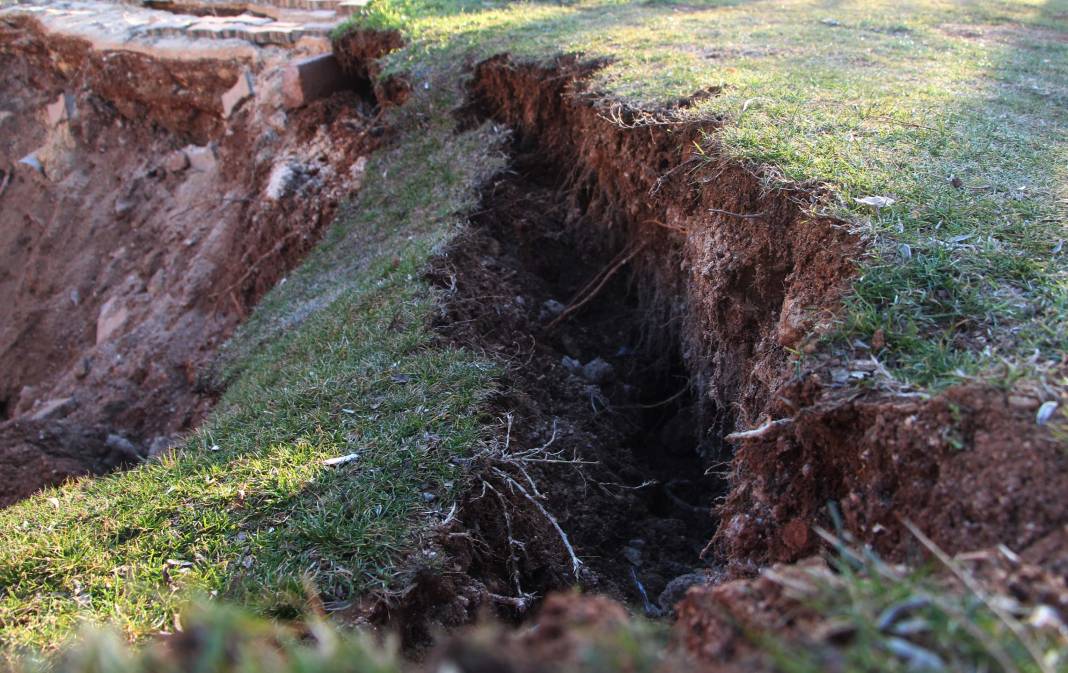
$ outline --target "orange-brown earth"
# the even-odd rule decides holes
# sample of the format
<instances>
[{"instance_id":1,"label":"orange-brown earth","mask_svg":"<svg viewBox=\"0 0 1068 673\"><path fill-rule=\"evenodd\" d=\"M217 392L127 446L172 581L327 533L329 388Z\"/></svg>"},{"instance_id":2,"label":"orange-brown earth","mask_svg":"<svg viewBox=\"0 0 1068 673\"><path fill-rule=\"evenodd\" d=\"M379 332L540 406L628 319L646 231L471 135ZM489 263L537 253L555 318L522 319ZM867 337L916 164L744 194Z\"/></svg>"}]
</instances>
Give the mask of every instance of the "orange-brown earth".
<instances>
[{"instance_id":1,"label":"orange-brown earth","mask_svg":"<svg viewBox=\"0 0 1068 673\"><path fill-rule=\"evenodd\" d=\"M507 446L473 467L468 491L441 545L453 563L450 573L417 573L411 592L372 611L375 619L399 623L411 642L426 642L428 625L469 623L488 604L510 619L527 618L537 595L578 583L659 617L677 612L681 648L708 665L759 666L738 625L798 635L816 618L758 570L771 563L794 563L822 550L814 526L830 527L833 507L849 533L892 560L916 560L923 554L903 523L910 520L950 553L1005 544L1056 585L1068 572L1068 453L1034 418L1042 391L970 384L930 397L855 386L851 380L879 378L867 349L818 352L800 364L794 356L828 328L864 247L843 223L810 214L819 192L767 189L753 168L715 158L714 128L594 103L582 84L591 69L567 58L550 67L516 64L501 56L476 67L460 126L491 120L511 128L514 166L483 188L483 206L428 273L446 292L438 328L446 338L511 361L495 409L508 417ZM102 55L75 41L50 39L31 22L0 24L0 97L14 103L3 118L0 303L12 307L0 325L1 475L4 504L48 482L138 459L196 424L213 401L196 376L253 304L312 246L342 193L360 181L360 156L374 149L372 101L344 93L288 114L256 98L226 114L219 100L245 74L235 63L200 61L173 63L138 55ZM533 657L568 658L573 625L625 622L625 612L608 597L546 600L541 634L501 636ZM379 100L401 103L409 96L403 79L380 80L372 59L397 36L353 33L341 41L339 59L350 73L367 78ZM778 568L777 573L829 572L817 561ZM542 487L544 512L516 484ZM17 163L33 152L38 166Z\"/></svg>"},{"instance_id":2,"label":"orange-brown earth","mask_svg":"<svg viewBox=\"0 0 1068 673\"><path fill-rule=\"evenodd\" d=\"M50 34L34 19L7 16L0 25L0 100L4 101L0 147L3 192L0 196L0 365L0 506L76 474L107 471L168 447L203 418L216 396L203 375L215 352L260 297L286 274L318 240L341 198L359 186L367 155L381 140L373 99L349 89L295 110L284 109L280 90L281 68L217 59L180 60L124 51L99 51L83 40ZM223 100L247 76L256 95Z\"/></svg>"},{"instance_id":3,"label":"orange-brown earth","mask_svg":"<svg viewBox=\"0 0 1068 673\"><path fill-rule=\"evenodd\" d=\"M771 563L794 563L824 549L814 528L832 529L837 511L847 533L888 559L921 562L927 553L905 526L910 521L950 554L1005 545L1062 588L1068 569L1068 455L1049 427L1036 424L1035 412L1048 391L1020 383L1010 391L976 383L929 396L882 386L875 352L862 345L812 352L817 337L828 330L864 247L843 223L810 215L819 192L765 189L754 168L718 160L702 126L624 109L599 107L583 86L589 68L565 58L552 67L517 64L502 56L476 67L461 127L491 119L512 129L513 165L485 188L471 227L436 262L429 277L447 291L441 331L457 343L492 351L510 363L496 410L508 416L508 451L519 454L544 448L571 462L531 464L500 459L481 466L455 525L475 535L475 543L446 544L469 581L435 584L435 604L455 607L435 616L445 622L470 620L480 604L514 619L530 609L523 595L578 583L660 616L678 608L680 644L707 664L747 667L759 658L737 625L749 624L793 638L819 616L780 600L783 584L757 575ZM576 573L562 535L510 485L530 475L545 493L545 502L585 565ZM598 358L608 365L606 376L592 375L586 366ZM692 547L694 531L703 536L700 552Z\"/></svg>"}]
</instances>

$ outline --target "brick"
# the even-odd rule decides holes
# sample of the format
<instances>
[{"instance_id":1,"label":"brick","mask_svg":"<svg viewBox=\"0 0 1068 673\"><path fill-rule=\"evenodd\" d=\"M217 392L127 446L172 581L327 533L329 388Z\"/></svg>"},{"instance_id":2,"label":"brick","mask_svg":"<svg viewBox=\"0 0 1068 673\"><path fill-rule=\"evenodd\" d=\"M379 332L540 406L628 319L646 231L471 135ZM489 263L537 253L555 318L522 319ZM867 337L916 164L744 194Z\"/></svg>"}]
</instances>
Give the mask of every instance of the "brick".
<instances>
[{"instance_id":1,"label":"brick","mask_svg":"<svg viewBox=\"0 0 1068 673\"><path fill-rule=\"evenodd\" d=\"M369 0L343 0L338 6L336 11L339 17L349 17L358 13L369 4Z\"/></svg>"},{"instance_id":2,"label":"brick","mask_svg":"<svg viewBox=\"0 0 1068 673\"><path fill-rule=\"evenodd\" d=\"M288 110L304 106L313 101L324 97L344 88L345 78L337 61L332 54L324 54L295 61L287 66L283 72L282 85L283 103Z\"/></svg>"}]
</instances>

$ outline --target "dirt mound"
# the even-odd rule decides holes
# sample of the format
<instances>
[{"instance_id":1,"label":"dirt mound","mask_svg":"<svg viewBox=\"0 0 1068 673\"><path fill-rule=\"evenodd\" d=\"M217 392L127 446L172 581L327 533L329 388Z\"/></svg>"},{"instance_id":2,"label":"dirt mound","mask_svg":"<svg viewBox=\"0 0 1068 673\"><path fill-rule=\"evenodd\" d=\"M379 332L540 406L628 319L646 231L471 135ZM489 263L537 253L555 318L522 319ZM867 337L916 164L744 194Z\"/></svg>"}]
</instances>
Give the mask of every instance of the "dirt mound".
<instances>
[{"instance_id":1,"label":"dirt mound","mask_svg":"<svg viewBox=\"0 0 1068 673\"><path fill-rule=\"evenodd\" d=\"M348 89L294 111L282 108L280 66L255 68L240 62L154 58L144 54L96 51L77 39L50 34L33 20L7 17L0 26L0 95L6 106L0 152L4 190L0 197L0 302L9 307L0 326L0 402L6 418L44 423L61 419L73 438L59 441L66 462L54 469L32 469L18 459L47 438L19 432L24 423L7 427L0 487L9 501L78 472L103 472L131 458L100 447L85 452L83 468L74 469L72 446L114 434L142 457L173 444L175 436L197 425L215 399L198 378L217 349L258 299L314 246L341 199L360 184L366 154L383 140L373 99Z\"/></svg>"}]
</instances>

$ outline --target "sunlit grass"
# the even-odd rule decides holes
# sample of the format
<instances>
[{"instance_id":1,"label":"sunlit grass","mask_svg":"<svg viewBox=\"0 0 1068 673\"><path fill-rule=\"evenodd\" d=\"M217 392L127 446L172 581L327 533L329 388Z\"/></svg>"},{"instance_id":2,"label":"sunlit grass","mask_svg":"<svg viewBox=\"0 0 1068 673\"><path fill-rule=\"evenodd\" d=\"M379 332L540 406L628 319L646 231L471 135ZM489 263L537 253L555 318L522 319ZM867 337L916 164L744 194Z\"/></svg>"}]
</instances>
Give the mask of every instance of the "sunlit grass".
<instances>
[{"instance_id":1,"label":"sunlit grass","mask_svg":"<svg viewBox=\"0 0 1068 673\"><path fill-rule=\"evenodd\" d=\"M55 489L0 512L0 640L7 656L19 647L54 648L84 620L115 623L129 639L173 627L175 614L193 593L230 597L275 615L299 610L309 581L326 600L340 600L391 581L422 530L449 501L457 470L451 461L480 437L479 403L492 389L493 370L471 354L444 347L428 330L434 297L420 275L433 251L476 205L477 186L504 163L487 129L458 134L452 112L462 99L460 84L470 63L496 53L543 61L565 52L608 61L589 84L600 96L644 107L666 107L702 88L721 92L682 114L709 123L708 148L750 165L771 187L801 183L826 195L816 208L846 221L870 243L828 349L881 337L879 357L898 378L934 387L980 373L1000 377L1041 376L1068 351L1065 209L1068 204L1068 1L1007 2L857 1L642 2L599 0L557 3L375 0L357 24L403 30L409 45L386 59L387 73L407 72L417 94L387 119L397 136L370 164L368 186L303 266L270 294L226 350L218 378L230 385L212 420L176 456L125 473ZM890 196L894 204L876 211L854 201L864 196ZM353 453L361 457L342 468L326 468L323 459Z\"/></svg>"},{"instance_id":2,"label":"sunlit grass","mask_svg":"<svg viewBox=\"0 0 1068 673\"><path fill-rule=\"evenodd\" d=\"M592 0L569 3L424 3L380 0L355 22L398 28L409 37L411 46L387 58L388 69L415 73L505 51L519 59L544 60L565 52L609 61L589 85L603 97L647 108L669 105L695 91L713 88L721 92L688 111L689 118L721 121L707 139L721 153L752 165L772 187L798 183L826 190L820 209L849 222L871 245L838 326L839 345L875 337L887 345L877 355L902 380L933 387L981 374L999 379L1021 375L1046 375L1068 348L1063 312L1068 306L1067 255L1061 251L1068 201L1065 173L1068 162L1068 4L1064 0L957 3L926 0L825 3L810 0L671 3ZM894 198L894 205L875 211L855 201L868 195Z\"/></svg>"},{"instance_id":3,"label":"sunlit grass","mask_svg":"<svg viewBox=\"0 0 1068 673\"><path fill-rule=\"evenodd\" d=\"M480 438L479 406L492 389L493 368L453 349L439 346L428 328L434 301L420 278L428 255L456 222L456 214L473 205L473 186L498 165L493 140L476 131L457 138L450 123L421 130L399 150L384 153L369 165L369 171L389 172L392 181L371 184L304 266L273 291L225 352L223 377L231 382L212 419L177 452L130 471L55 488L0 512L0 643L7 658L26 648L54 648L83 622L112 624L128 639L173 629L175 616L194 594L229 598L272 614L300 614L309 585L327 602L392 583L400 561L418 547L417 532L436 521L451 501L459 469L452 460L468 451ZM353 454L359 457L341 466L327 467L323 460Z\"/></svg>"}]
</instances>

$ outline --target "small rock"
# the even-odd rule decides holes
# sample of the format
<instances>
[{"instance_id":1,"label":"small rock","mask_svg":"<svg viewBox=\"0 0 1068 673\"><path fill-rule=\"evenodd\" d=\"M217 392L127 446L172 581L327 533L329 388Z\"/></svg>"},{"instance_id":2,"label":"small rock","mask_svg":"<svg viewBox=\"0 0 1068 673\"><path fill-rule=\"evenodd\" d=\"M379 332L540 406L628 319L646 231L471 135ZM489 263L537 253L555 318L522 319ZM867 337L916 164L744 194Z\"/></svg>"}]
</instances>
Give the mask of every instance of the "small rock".
<instances>
[{"instance_id":1,"label":"small rock","mask_svg":"<svg viewBox=\"0 0 1068 673\"><path fill-rule=\"evenodd\" d=\"M584 365L582 371L583 377L588 381L595 384L601 384L611 379L614 373L614 369L611 364L598 357Z\"/></svg>"},{"instance_id":2,"label":"small rock","mask_svg":"<svg viewBox=\"0 0 1068 673\"><path fill-rule=\"evenodd\" d=\"M1008 403L1010 407L1031 411L1035 409L1040 405L1037 399L1028 396L1018 395L1010 395L1008 398Z\"/></svg>"},{"instance_id":3,"label":"small rock","mask_svg":"<svg viewBox=\"0 0 1068 673\"><path fill-rule=\"evenodd\" d=\"M561 364L570 372L577 375L581 373L582 369L582 364L577 359L564 355L561 360Z\"/></svg>"},{"instance_id":4,"label":"small rock","mask_svg":"<svg viewBox=\"0 0 1068 673\"><path fill-rule=\"evenodd\" d=\"M35 170L42 175L44 174L44 169L43 165L35 153L31 153L20 159L18 163L28 166Z\"/></svg>"},{"instance_id":5,"label":"small rock","mask_svg":"<svg viewBox=\"0 0 1068 673\"><path fill-rule=\"evenodd\" d=\"M126 459L132 461L139 461L141 457L134 444L123 436L116 434L108 434L106 440L106 445L121 455Z\"/></svg>"},{"instance_id":6,"label":"small rock","mask_svg":"<svg viewBox=\"0 0 1068 673\"><path fill-rule=\"evenodd\" d=\"M279 131L284 131L288 120L288 116L284 110L278 110L268 119L267 123L273 129Z\"/></svg>"},{"instance_id":7,"label":"small rock","mask_svg":"<svg viewBox=\"0 0 1068 673\"><path fill-rule=\"evenodd\" d=\"M24 385L20 390L14 409L14 416L19 416L29 412L33 409L37 402L37 393L36 388L32 386Z\"/></svg>"},{"instance_id":8,"label":"small rock","mask_svg":"<svg viewBox=\"0 0 1068 673\"><path fill-rule=\"evenodd\" d=\"M711 577L707 574L702 572L683 574L670 581L659 596L657 601L659 606L666 612L670 613L674 611L675 605L684 597L686 593L691 587L711 583Z\"/></svg>"},{"instance_id":9,"label":"small rock","mask_svg":"<svg viewBox=\"0 0 1068 673\"><path fill-rule=\"evenodd\" d=\"M98 345L106 341L125 324L129 316L128 309L122 304L122 300L118 297L112 297L101 306L97 321L96 341Z\"/></svg>"},{"instance_id":10,"label":"small rock","mask_svg":"<svg viewBox=\"0 0 1068 673\"><path fill-rule=\"evenodd\" d=\"M642 555L640 550L630 546L628 546L623 548L622 553L625 559L635 567L640 567L642 564Z\"/></svg>"},{"instance_id":11,"label":"small rock","mask_svg":"<svg viewBox=\"0 0 1068 673\"><path fill-rule=\"evenodd\" d=\"M301 107L343 88L346 80L337 59L330 52L292 62L282 71L281 91L285 109L291 109Z\"/></svg>"},{"instance_id":12,"label":"small rock","mask_svg":"<svg viewBox=\"0 0 1068 673\"><path fill-rule=\"evenodd\" d=\"M69 414L76 406L74 398L70 397L62 398L52 399L38 405L31 416L31 420L38 421L42 421L51 418L61 418Z\"/></svg>"},{"instance_id":13,"label":"small rock","mask_svg":"<svg viewBox=\"0 0 1068 673\"><path fill-rule=\"evenodd\" d=\"M246 70L239 75L237 81L234 86L222 95L223 118L228 118L236 107L241 103L254 95L253 82L252 77L250 72Z\"/></svg>"},{"instance_id":14,"label":"small rock","mask_svg":"<svg viewBox=\"0 0 1068 673\"><path fill-rule=\"evenodd\" d=\"M190 165L189 158L185 152L180 150L169 153L163 160L161 167L169 173L178 173L187 169Z\"/></svg>"},{"instance_id":15,"label":"small rock","mask_svg":"<svg viewBox=\"0 0 1068 673\"><path fill-rule=\"evenodd\" d=\"M539 316L539 320L544 322L560 315L566 308L562 303L554 299L550 299L543 302Z\"/></svg>"},{"instance_id":16,"label":"small rock","mask_svg":"<svg viewBox=\"0 0 1068 673\"><path fill-rule=\"evenodd\" d=\"M193 171L210 172L215 169L217 161L214 151L210 146L206 147L192 145L185 148L184 152L187 158L189 166Z\"/></svg>"},{"instance_id":17,"label":"small rock","mask_svg":"<svg viewBox=\"0 0 1068 673\"><path fill-rule=\"evenodd\" d=\"M438 497L434 494L429 492L424 492L420 494L423 500L423 501L429 503L434 501Z\"/></svg>"},{"instance_id":18,"label":"small rock","mask_svg":"<svg viewBox=\"0 0 1068 673\"><path fill-rule=\"evenodd\" d=\"M89 374L91 367L91 362L89 357L83 357L75 366L73 372L76 379L84 379Z\"/></svg>"},{"instance_id":19,"label":"small rock","mask_svg":"<svg viewBox=\"0 0 1068 673\"><path fill-rule=\"evenodd\" d=\"M268 199L277 201L296 191L308 178L307 170L299 163L291 161L285 161L275 165L272 169L265 192Z\"/></svg>"},{"instance_id":20,"label":"small rock","mask_svg":"<svg viewBox=\"0 0 1068 673\"><path fill-rule=\"evenodd\" d=\"M133 212L136 202L132 199L122 198L116 199L114 206L114 214L118 220L122 220L128 217Z\"/></svg>"}]
</instances>

